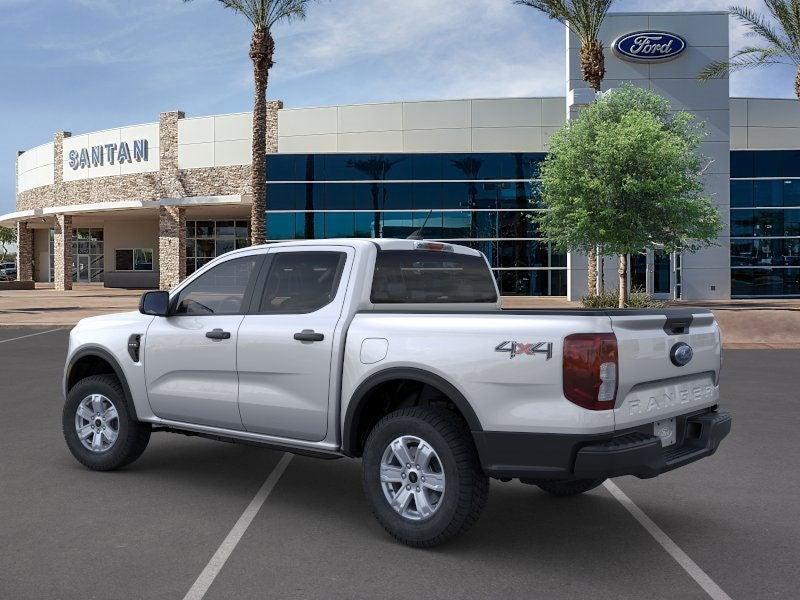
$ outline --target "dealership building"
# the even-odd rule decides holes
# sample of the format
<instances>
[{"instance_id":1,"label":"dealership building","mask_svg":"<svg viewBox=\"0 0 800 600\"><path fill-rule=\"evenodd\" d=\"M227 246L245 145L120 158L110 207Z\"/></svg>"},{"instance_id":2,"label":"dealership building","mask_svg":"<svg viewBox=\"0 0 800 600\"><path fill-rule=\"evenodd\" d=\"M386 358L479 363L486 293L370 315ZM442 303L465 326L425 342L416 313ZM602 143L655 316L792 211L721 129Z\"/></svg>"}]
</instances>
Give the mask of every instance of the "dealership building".
<instances>
[{"instance_id":1,"label":"dealership building","mask_svg":"<svg viewBox=\"0 0 800 600\"><path fill-rule=\"evenodd\" d=\"M567 32L564 97L472 99L293 108L273 100L268 106L266 238L270 241L343 237L405 237L422 228L425 238L468 245L485 252L504 295L566 296L575 299L586 293L586 257L556 252L541 236L531 216L539 209L537 174L551 135L594 97L580 77L577 39ZM251 203L250 176L252 122L250 113L192 117L173 111L161 113L157 122L75 135L65 132L17 156L16 212L0 216L0 224L18 228L18 279L53 283L56 289L70 289L74 280L116 287L171 287L218 255L249 244ZM720 211L724 226L716 245L694 254L668 254L655 248L630 257L630 283L663 298L705 300L751 297L800 296L800 104L795 100L729 97L728 79L700 83L695 76L710 62L729 57L729 25L727 13L610 13L601 35L606 45L606 89L628 82L653 90L706 123L707 135L700 150L710 161L703 178L705 190ZM606 278L616 286L616 260L608 260Z\"/></svg>"}]
</instances>

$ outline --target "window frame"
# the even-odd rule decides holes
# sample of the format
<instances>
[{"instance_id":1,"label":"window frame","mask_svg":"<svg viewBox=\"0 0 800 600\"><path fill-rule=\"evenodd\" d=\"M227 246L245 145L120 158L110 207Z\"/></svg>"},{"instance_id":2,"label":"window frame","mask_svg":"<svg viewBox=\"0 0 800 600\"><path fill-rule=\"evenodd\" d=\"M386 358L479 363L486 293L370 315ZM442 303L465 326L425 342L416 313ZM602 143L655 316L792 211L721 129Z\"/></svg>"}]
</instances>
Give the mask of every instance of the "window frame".
<instances>
[{"instance_id":1,"label":"window frame","mask_svg":"<svg viewBox=\"0 0 800 600\"><path fill-rule=\"evenodd\" d=\"M266 256L257 281L254 286L248 315L268 316L314 314L334 304L341 294L343 282L346 284L348 280L345 275L352 263L354 248L347 246L310 246L306 247L290 247L271 249ZM276 257L280 254L301 254L303 253L324 253L341 254L344 258L341 263L336 274L336 291L329 302L312 310L300 311L293 310L265 312L260 311L266 284L274 266Z\"/></svg>"},{"instance_id":2,"label":"window frame","mask_svg":"<svg viewBox=\"0 0 800 600\"><path fill-rule=\"evenodd\" d=\"M114 248L114 272L129 273L139 272L146 273L151 273L155 271L154 265L155 254L153 248L135 247ZM136 269L135 254L137 250L145 252L150 252L151 256L151 269ZM131 261L132 269L122 269L118 268L117 253L120 251L131 251Z\"/></svg>"},{"instance_id":3,"label":"window frame","mask_svg":"<svg viewBox=\"0 0 800 600\"><path fill-rule=\"evenodd\" d=\"M182 317L201 318L223 316L244 316L250 313L252 306L256 285L265 269L268 255L265 251L252 252L241 255L231 256L218 262L212 261L195 272L191 277L186 279L179 287L174 290L170 296L168 317ZM245 289L239 311L233 312L206 314L180 314L176 312L181 293L199 279L214 269L234 260L238 260L252 258L256 261L248 283Z\"/></svg>"}]
</instances>

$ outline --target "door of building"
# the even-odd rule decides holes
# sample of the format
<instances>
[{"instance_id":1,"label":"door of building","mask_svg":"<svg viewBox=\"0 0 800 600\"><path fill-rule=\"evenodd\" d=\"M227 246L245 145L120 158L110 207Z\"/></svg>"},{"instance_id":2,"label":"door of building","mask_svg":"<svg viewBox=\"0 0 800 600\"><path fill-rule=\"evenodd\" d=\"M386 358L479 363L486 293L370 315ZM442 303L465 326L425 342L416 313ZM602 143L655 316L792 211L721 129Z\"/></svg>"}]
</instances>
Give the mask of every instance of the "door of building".
<instances>
[{"instance_id":1,"label":"door of building","mask_svg":"<svg viewBox=\"0 0 800 600\"><path fill-rule=\"evenodd\" d=\"M679 294L677 286L679 283L678 279L679 275L675 267L675 256L660 249L650 250L643 252L629 255L629 291L645 292L655 298L663 300L678 298Z\"/></svg>"}]
</instances>

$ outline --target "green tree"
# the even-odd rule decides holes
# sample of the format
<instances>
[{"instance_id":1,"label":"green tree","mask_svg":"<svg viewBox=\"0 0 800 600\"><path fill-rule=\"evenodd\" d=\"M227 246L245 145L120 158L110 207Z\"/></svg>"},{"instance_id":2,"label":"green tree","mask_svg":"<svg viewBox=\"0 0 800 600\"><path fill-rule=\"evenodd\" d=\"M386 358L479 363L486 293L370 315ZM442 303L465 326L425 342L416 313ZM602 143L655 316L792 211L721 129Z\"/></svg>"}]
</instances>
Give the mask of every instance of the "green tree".
<instances>
[{"instance_id":1,"label":"green tree","mask_svg":"<svg viewBox=\"0 0 800 600\"><path fill-rule=\"evenodd\" d=\"M701 80L724 77L730 72L776 64L790 64L796 68L795 93L800 100L800 0L765 0L769 18L747 7L732 6L729 12L747 28L747 35L758 40L758 44L749 45L736 51L727 61L717 61L712 63L699 74Z\"/></svg>"},{"instance_id":2,"label":"green tree","mask_svg":"<svg viewBox=\"0 0 800 600\"><path fill-rule=\"evenodd\" d=\"M600 92L605 73L605 65L603 43L599 39L599 31L608 12L615 0L513 0L515 4L532 7L544 13L549 17L562 23L580 40L580 67L583 80L596 92ZM587 249L588 261L588 292L590 296L595 294L597 287L597 249L591 246Z\"/></svg>"},{"instance_id":3,"label":"green tree","mask_svg":"<svg viewBox=\"0 0 800 600\"><path fill-rule=\"evenodd\" d=\"M666 251L695 252L704 246L713 245L721 228L720 216L710 200L703 196L702 174L708 163L697 152L705 131L688 112L671 113L668 101L652 92L627 85L604 94L574 120L564 125L550 140L548 155L541 169L542 203L547 211L536 216L544 235L560 250L585 252L599 245L609 254L619 255L619 306L624 307L628 301L627 278L627 256L647 248L662 248Z\"/></svg>"},{"instance_id":4,"label":"green tree","mask_svg":"<svg viewBox=\"0 0 800 600\"><path fill-rule=\"evenodd\" d=\"M253 244L261 244L265 242L266 194L266 166L265 162L267 122L266 115L266 96L269 72L274 63L275 42L272 33L272 27L281 22L305 18L307 6L314 0L217 0L226 8L234 10L246 18L253 27L249 55L253 64L255 92L253 115L252 164L251 176L253 201L251 209L251 240Z\"/></svg>"},{"instance_id":5,"label":"green tree","mask_svg":"<svg viewBox=\"0 0 800 600\"><path fill-rule=\"evenodd\" d=\"M2 257L0 258L0 262L5 262L9 253L8 246L16 242L16 232L14 229L5 227L0 227L0 249L2 252Z\"/></svg>"}]
</instances>

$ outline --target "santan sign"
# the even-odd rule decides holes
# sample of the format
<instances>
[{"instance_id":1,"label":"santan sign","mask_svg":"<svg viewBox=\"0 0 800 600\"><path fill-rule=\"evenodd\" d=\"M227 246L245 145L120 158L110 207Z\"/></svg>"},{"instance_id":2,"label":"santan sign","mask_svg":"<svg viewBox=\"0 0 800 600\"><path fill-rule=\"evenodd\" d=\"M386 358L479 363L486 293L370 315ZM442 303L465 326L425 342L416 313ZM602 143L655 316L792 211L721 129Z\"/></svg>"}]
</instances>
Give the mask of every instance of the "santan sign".
<instances>
[{"instance_id":1,"label":"santan sign","mask_svg":"<svg viewBox=\"0 0 800 600\"><path fill-rule=\"evenodd\" d=\"M148 145L148 139L137 139L130 143L123 141L118 144L112 143L73 150L68 153L68 164L74 170L102 166L106 163L110 165L137 162L147 162L149 158Z\"/></svg>"},{"instance_id":2,"label":"santan sign","mask_svg":"<svg viewBox=\"0 0 800 600\"><path fill-rule=\"evenodd\" d=\"M646 31L626 34L614 41L613 50L621 59L637 62L655 62L671 60L677 57L686 50L687 44L683 38L675 34L664 32Z\"/></svg>"}]
</instances>

